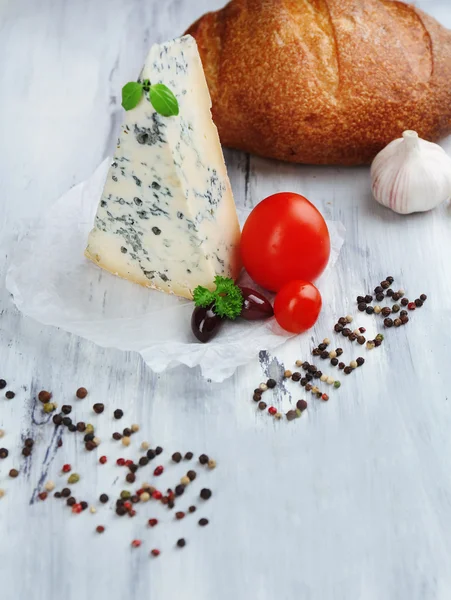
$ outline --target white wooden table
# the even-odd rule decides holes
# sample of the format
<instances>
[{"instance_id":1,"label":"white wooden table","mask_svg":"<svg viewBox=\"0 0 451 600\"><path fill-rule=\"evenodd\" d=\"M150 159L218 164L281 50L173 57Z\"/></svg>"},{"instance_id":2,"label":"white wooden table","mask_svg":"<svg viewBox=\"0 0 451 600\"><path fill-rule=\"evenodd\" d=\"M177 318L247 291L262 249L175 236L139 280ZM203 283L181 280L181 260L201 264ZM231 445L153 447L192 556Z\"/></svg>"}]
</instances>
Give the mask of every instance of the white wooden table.
<instances>
[{"instance_id":1,"label":"white wooden table","mask_svg":"<svg viewBox=\"0 0 451 600\"><path fill-rule=\"evenodd\" d=\"M4 0L0 5L0 109L2 128L0 139L0 375L17 394L11 402L0 398L0 427L7 432L0 444L10 450L9 458L0 462L0 487L7 491L0 503L0 575L2 600L97 599L293 600L448 600L451 596L451 404L449 400L451 279L449 272L451 249L450 211L444 207L424 216L398 217L375 204L370 195L368 169L317 168L280 164L226 150L233 190L251 206L273 191L291 190L306 194L329 218L343 221L348 237L328 289L322 289L325 309L312 335L292 340L275 356L262 355L223 384L211 384L185 367L156 377L136 354L102 349L84 340L20 316L4 287L4 276L16 241L31 219L48 209L67 188L89 176L105 155L121 119L120 89L138 70L151 43L179 35L198 15L220 6L221 0L70 0ZM270 374L279 375L281 363L292 369L295 358L308 357L313 341L329 336L334 319L355 309L355 295L369 291L390 273L412 298L425 291L430 300L413 315L408 327L390 331L383 346L370 353L362 349L367 364L348 378L327 404L310 400L309 412L299 422L277 422L255 411L251 390ZM186 470L186 465L170 466L170 454L176 450L208 453L218 461L217 470L206 473L196 465L198 479L186 494L187 507L204 484L215 493L202 510L178 523L162 506L146 505L135 519L116 517L112 504L123 485L114 462L116 456L135 457L137 441L146 439L165 448L161 463L167 466L165 483L173 485ZM59 451L53 425L46 424L35 398L41 388L51 389L58 404L74 403L74 418L97 423L103 443L97 454L85 452L79 436L65 432ZM72 489L99 509L97 514L72 515L62 500L34 501L47 478L62 486L61 465L69 461L83 479ZM112 431L135 422L142 427L127 450L110 441ZM417 4L451 27L449 0L423 0ZM303 394L292 383L279 398L285 409ZM26 460L21 456L22 440L29 435L36 439L34 453ZM86 400L76 402L73 393L81 384L91 392ZM364 315L355 321L375 331L376 318ZM92 416L92 402L105 402L105 415ZM349 361L358 351L337 336ZM123 408L126 416L117 424L110 415L115 407ZM111 504L102 507L96 499L102 491L110 494ZM152 530L145 527L147 517L159 517L161 525ZM108 465L96 467L98 454L109 455ZM210 518L209 526L201 529L196 522L201 515ZM182 535L188 543L182 551L173 546ZM15 481L7 476L13 466L22 471ZM148 557L153 546L163 551L157 560ZM142 538L142 548L130 548L132 538ZM107 526L104 535L94 533L98 523Z\"/></svg>"}]
</instances>

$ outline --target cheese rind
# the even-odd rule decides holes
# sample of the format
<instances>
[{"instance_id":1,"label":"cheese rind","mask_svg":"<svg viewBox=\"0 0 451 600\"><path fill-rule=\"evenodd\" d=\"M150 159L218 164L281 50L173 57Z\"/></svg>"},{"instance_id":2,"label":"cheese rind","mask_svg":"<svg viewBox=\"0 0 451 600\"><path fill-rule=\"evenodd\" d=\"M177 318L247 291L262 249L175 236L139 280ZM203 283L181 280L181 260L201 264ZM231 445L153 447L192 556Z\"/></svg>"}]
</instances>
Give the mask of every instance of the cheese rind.
<instances>
[{"instance_id":1,"label":"cheese rind","mask_svg":"<svg viewBox=\"0 0 451 600\"><path fill-rule=\"evenodd\" d=\"M211 118L211 101L195 40L189 35L173 41L152 47L140 77L155 83L164 83L175 95L179 104L179 116L164 117L155 112L146 94L135 108L127 112L97 212L94 227L89 236L86 256L102 268L139 284L190 298L195 287L200 284L211 289L216 274L237 278L240 269L239 250L240 230L232 193L216 128Z\"/></svg>"}]
</instances>

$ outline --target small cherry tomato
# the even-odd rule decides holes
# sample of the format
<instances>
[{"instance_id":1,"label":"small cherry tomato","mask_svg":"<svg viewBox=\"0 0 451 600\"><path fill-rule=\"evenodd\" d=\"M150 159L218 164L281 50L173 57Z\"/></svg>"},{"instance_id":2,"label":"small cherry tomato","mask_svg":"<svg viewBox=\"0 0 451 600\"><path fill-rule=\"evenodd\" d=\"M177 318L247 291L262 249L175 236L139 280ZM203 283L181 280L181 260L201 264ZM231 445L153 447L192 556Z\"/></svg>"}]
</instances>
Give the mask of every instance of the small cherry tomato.
<instances>
[{"instance_id":1,"label":"small cherry tomato","mask_svg":"<svg viewBox=\"0 0 451 600\"><path fill-rule=\"evenodd\" d=\"M294 280L283 286L276 296L274 304L275 317L280 326L287 331L294 333L301 333L311 328L317 320L321 310L322 305L322 301L320 293L316 287L311 283L303 280Z\"/></svg>"},{"instance_id":2,"label":"small cherry tomato","mask_svg":"<svg viewBox=\"0 0 451 600\"><path fill-rule=\"evenodd\" d=\"M262 287L268 290L277 291L288 282L298 279L313 281L318 278L327 265L330 254L330 239L328 229L323 217L316 207L304 197L296 193L284 192L267 197L255 207L247 219L242 232L240 247L243 264L251 278Z\"/></svg>"}]
</instances>

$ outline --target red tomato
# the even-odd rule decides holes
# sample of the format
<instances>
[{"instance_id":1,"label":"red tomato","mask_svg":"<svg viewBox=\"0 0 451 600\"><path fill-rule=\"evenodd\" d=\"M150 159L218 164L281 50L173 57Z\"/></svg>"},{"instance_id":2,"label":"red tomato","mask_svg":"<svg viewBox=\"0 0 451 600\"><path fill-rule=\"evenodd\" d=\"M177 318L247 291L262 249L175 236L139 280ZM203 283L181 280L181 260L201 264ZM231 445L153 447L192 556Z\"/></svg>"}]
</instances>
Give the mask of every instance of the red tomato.
<instances>
[{"instance_id":1,"label":"red tomato","mask_svg":"<svg viewBox=\"0 0 451 600\"><path fill-rule=\"evenodd\" d=\"M321 310L322 305L322 301L320 293L316 287L311 283L303 280L294 280L283 286L276 296L274 304L274 311L276 320L283 329L293 333L301 333L311 328L317 320Z\"/></svg>"},{"instance_id":2,"label":"red tomato","mask_svg":"<svg viewBox=\"0 0 451 600\"><path fill-rule=\"evenodd\" d=\"M302 279L312 281L319 277L327 265L330 253L330 238L326 223L320 212L303 196L288 192L281 192L268 197L258 204L250 214L243 228L240 247L243 264L252 279L266 290L278 291L284 284L295 279Z\"/></svg>"}]
</instances>

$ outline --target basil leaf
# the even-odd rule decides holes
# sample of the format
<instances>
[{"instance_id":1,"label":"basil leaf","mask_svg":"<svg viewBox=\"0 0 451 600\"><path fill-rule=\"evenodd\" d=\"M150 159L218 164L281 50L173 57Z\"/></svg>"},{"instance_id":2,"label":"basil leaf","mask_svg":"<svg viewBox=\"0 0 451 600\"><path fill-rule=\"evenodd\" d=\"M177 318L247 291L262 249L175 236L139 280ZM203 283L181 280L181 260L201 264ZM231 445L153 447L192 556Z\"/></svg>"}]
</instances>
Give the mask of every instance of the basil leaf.
<instances>
[{"instance_id":1,"label":"basil leaf","mask_svg":"<svg viewBox=\"0 0 451 600\"><path fill-rule=\"evenodd\" d=\"M122 91L122 107L127 111L132 109L136 107L140 100L142 96L143 92L143 84L136 82L129 82L123 86Z\"/></svg>"},{"instance_id":2,"label":"basil leaf","mask_svg":"<svg viewBox=\"0 0 451 600\"><path fill-rule=\"evenodd\" d=\"M176 116L179 114L179 106L176 98L170 89L163 84L154 84L150 86L149 95L149 99L155 111L165 117Z\"/></svg>"}]
</instances>

